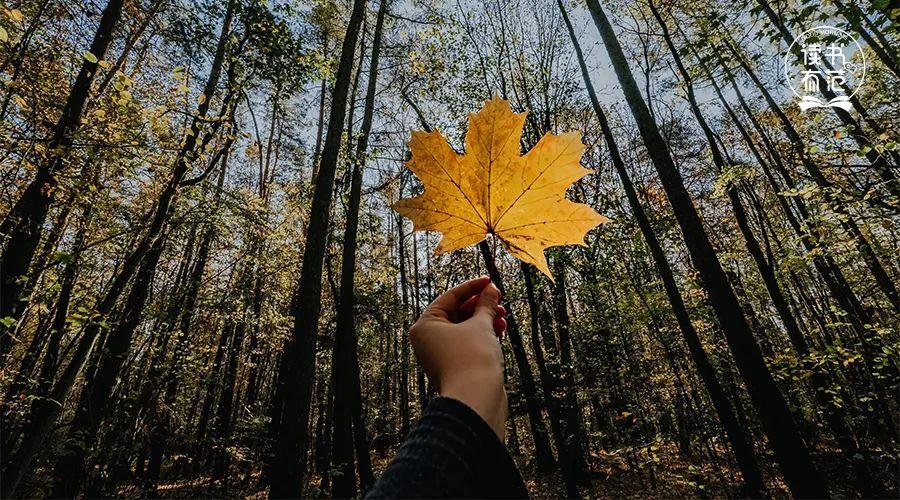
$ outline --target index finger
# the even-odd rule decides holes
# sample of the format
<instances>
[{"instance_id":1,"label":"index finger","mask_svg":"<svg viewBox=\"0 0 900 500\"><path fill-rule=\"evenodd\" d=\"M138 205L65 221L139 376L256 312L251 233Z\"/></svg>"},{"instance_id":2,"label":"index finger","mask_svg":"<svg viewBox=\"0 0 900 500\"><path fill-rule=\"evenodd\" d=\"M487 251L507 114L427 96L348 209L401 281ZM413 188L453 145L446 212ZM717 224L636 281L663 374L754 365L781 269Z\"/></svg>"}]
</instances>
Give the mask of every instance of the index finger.
<instances>
[{"instance_id":1,"label":"index finger","mask_svg":"<svg viewBox=\"0 0 900 500\"><path fill-rule=\"evenodd\" d=\"M484 276L464 282L445 292L433 301L426 310L425 313L437 314L441 316L448 317L456 311L467 300L481 292L490 282L490 277Z\"/></svg>"}]
</instances>

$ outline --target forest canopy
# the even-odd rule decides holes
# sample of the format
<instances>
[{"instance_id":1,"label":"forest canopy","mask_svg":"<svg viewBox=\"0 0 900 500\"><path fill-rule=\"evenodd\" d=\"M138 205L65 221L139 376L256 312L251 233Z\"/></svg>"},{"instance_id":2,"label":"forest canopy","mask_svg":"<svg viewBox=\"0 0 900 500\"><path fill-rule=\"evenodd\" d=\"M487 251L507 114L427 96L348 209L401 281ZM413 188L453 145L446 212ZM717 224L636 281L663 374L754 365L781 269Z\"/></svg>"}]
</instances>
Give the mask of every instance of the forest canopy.
<instances>
[{"instance_id":1,"label":"forest canopy","mask_svg":"<svg viewBox=\"0 0 900 500\"><path fill-rule=\"evenodd\" d=\"M900 7L888 0L754 0L700 2L689 0L6 0L0 11L0 497L361 497L371 488L437 391L417 364L408 339L409 327L436 296L468 279L487 274L502 293L507 329L502 344L509 409L505 442L534 497L897 497L900 492L900 291ZM425 153L453 161L464 179L430 170ZM493 142L495 122L514 132Z\"/></svg>"}]
</instances>

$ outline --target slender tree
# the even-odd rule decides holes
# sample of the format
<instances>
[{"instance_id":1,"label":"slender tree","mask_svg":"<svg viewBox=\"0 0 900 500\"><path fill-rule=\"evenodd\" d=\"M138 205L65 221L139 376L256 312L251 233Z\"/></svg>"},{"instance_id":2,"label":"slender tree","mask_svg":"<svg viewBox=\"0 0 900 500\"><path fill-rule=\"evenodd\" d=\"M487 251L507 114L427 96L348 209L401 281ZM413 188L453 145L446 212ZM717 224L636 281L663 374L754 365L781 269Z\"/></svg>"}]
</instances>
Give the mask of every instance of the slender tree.
<instances>
[{"instance_id":1,"label":"slender tree","mask_svg":"<svg viewBox=\"0 0 900 500\"><path fill-rule=\"evenodd\" d=\"M578 59L583 79L595 113L601 126L611 159L621 182L633 214L650 251L691 356L704 384L728 439L743 477L745 489L750 494L766 491L753 448L738 421L706 353L703 348L698 334L691 321L668 260L645 212L620 154L607 119L598 99L589 75L582 51L562 2L558 0L557 4L561 11Z\"/></svg>"},{"instance_id":2,"label":"slender tree","mask_svg":"<svg viewBox=\"0 0 900 500\"><path fill-rule=\"evenodd\" d=\"M367 434L363 419L357 346L356 318L354 313L357 237L363 173L374 112L380 50L385 15L388 7L388 0L382 0L379 7L374 31L363 117L355 156L352 161L351 186L347 208L342 260L340 295L337 311L337 322L333 365L335 385L332 461L340 472L333 480L333 496L341 498L355 497L357 493L356 477L353 465L353 442L356 442L356 462L360 472L360 490L365 492L374 482L370 463Z\"/></svg>"},{"instance_id":3,"label":"slender tree","mask_svg":"<svg viewBox=\"0 0 900 500\"><path fill-rule=\"evenodd\" d=\"M683 234L691 258L709 295L709 301L717 317L739 370L756 408L787 483L796 496L826 497L828 494L824 479L814 465L786 403L770 373L739 303L718 258L664 141L641 96L621 47L598 0L588 0L588 7L600 34L628 103Z\"/></svg>"},{"instance_id":4,"label":"slender tree","mask_svg":"<svg viewBox=\"0 0 900 500\"><path fill-rule=\"evenodd\" d=\"M0 258L0 295L3 299L0 303L0 318L18 319L23 310L20 300L27 293L21 286L41 237L45 220L56 195L57 176L66 166L67 153L80 126L85 105L89 97L91 85L95 78L99 60L104 58L122 14L123 0L110 0L105 8L89 50L91 57L85 57L46 148L51 153L48 160L41 163L34 178L27 186L0 225L0 236L8 240ZM11 344L11 338L8 331L0 331L0 364L2 364Z\"/></svg>"},{"instance_id":5,"label":"slender tree","mask_svg":"<svg viewBox=\"0 0 900 500\"><path fill-rule=\"evenodd\" d=\"M292 300L291 309L294 319L291 335L285 345L278 373L277 391L272 411L272 426L277 437L274 454L270 466L270 496L277 498L302 496L301 480L305 474L309 416L315 366L316 339L321 301L321 288L323 261L330 222L330 211L336 167L340 148L358 31L365 13L365 0L354 0L350 18L342 45L340 60L331 99L332 104L321 161L316 177L299 282Z\"/></svg>"}]
</instances>

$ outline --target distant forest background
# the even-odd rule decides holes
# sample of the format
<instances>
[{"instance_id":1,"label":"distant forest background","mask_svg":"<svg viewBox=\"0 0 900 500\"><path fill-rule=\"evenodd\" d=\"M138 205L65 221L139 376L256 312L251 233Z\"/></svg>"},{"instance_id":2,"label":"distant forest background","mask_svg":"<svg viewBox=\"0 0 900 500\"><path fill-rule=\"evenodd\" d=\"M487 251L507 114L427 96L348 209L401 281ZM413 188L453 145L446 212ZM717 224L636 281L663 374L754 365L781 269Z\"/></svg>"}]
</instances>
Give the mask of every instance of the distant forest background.
<instances>
[{"instance_id":1,"label":"distant forest background","mask_svg":"<svg viewBox=\"0 0 900 500\"><path fill-rule=\"evenodd\" d=\"M463 280L488 273L503 291L510 326L503 344L510 409L507 442L535 497L643 497L830 496L897 497L900 282L900 10L894 1L515 0L13 0L0 4L0 438L2 497L360 496L373 484L434 392L414 362L405 332L433 297ZM612 219L588 234L587 245L549 250L553 282L499 248L494 262L487 244L435 257L438 235L416 232L389 205L420 192L421 184L404 166L411 130L440 130L461 153L467 117L494 94L510 101L514 111L528 111L523 152L546 132L580 131L587 148L582 165L594 170L567 194ZM859 40L868 74L848 107L801 111L784 78L782 62L796 36L819 24L842 28Z\"/></svg>"}]
</instances>

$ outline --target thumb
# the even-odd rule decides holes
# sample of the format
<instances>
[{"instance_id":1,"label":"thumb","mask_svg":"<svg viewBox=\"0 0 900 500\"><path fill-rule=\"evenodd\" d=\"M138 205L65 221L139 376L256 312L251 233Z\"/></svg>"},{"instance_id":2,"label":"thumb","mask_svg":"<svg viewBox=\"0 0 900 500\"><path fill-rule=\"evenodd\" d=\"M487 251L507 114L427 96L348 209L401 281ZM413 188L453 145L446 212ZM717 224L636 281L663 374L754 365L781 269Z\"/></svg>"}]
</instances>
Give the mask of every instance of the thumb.
<instances>
[{"instance_id":1,"label":"thumb","mask_svg":"<svg viewBox=\"0 0 900 500\"><path fill-rule=\"evenodd\" d=\"M492 283L485 287L480 295L474 311L473 317L478 317L492 325L497 313L497 309L500 299L500 290Z\"/></svg>"}]
</instances>

